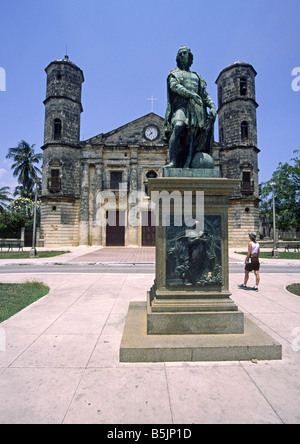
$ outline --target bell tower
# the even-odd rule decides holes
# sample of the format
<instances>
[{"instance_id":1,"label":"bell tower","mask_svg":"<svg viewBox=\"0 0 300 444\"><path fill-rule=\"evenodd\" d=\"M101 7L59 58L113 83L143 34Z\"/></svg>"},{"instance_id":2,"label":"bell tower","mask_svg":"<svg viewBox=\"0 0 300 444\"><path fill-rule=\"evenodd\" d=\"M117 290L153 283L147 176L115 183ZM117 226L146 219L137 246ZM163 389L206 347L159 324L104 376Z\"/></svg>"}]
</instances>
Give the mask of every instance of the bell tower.
<instances>
[{"instance_id":1,"label":"bell tower","mask_svg":"<svg viewBox=\"0 0 300 444\"><path fill-rule=\"evenodd\" d=\"M259 213L258 206L259 200L258 177L258 156L259 150L257 146L257 129L256 110L258 106L255 95L255 78L257 73L251 65L243 62L235 62L220 73L216 81L218 89L218 115L219 137L219 158L221 173L223 177L240 180L240 184L231 196L229 214L229 245L235 247L239 245L244 246L248 239L248 232L253 231L259 233Z\"/></svg>"},{"instance_id":2,"label":"bell tower","mask_svg":"<svg viewBox=\"0 0 300 444\"><path fill-rule=\"evenodd\" d=\"M43 165L41 217L41 234L44 239L44 245L67 245L78 244L78 225L80 198L81 156L80 133L80 120L82 111L81 94L82 85L84 78L82 70L65 56L65 58L56 60L50 63L45 70L47 76L46 97L44 101L45 111L43 157Z\"/></svg>"}]
</instances>

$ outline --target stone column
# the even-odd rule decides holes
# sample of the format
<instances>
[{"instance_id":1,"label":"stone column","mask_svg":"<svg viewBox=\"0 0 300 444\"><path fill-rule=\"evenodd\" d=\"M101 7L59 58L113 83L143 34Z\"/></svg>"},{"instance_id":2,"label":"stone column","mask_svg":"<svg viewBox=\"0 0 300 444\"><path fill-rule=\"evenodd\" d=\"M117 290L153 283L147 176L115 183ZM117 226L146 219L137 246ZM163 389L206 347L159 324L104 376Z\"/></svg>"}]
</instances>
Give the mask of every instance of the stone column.
<instances>
[{"instance_id":1,"label":"stone column","mask_svg":"<svg viewBox=\"0 0 300 444\"><path fill-rule=\"evenodd\" d=\"M97 163L95 166L95 171L94 194L94 200L93 204L94 208L93 215L93 245L102 245L102 229L103 221L100 219L99 221L100 214L101 214L97 205L100 202L99 195L102 191L102 163Z\"/></svg>"},{"instance_id":2,"label":"stone column","mask_svg":"<svg viewBox=\"0 0 300 444\"><path fill-rule=\"evenodd\" d=\"M135 146L130 146L131 150L130 169L130 190L128 191L136 191L138 187L137 186L137 176L138 156L138 148Z\"/></svg>"},{"instance_id":3,"label":"stone column","mask_svg":"<svg viewBox=\"0 0 300 444\"><path fill-rule=\"evenodd\" d=\"M80 206L80 211L79 232L79 245L89 245L89 165L87 162L83 162L82 167L81 195Z\"/></svg>"},{"instance_id":4,"label":"stone column","mask_svg":"<svg viewBox=\"0 0 300 444\"><path fill-rule=\"evenodd\" d=\"M138 173L137 169L138 165L138 146L133 146L129 147L131 148L130 171L129 179L130 187L129 191L130 193L130 200L127 207L128 211L127 224L127 245L138 246L138 234L137 209L136 207L137 203L138 179Z\"/></svg>"}]
</instances>

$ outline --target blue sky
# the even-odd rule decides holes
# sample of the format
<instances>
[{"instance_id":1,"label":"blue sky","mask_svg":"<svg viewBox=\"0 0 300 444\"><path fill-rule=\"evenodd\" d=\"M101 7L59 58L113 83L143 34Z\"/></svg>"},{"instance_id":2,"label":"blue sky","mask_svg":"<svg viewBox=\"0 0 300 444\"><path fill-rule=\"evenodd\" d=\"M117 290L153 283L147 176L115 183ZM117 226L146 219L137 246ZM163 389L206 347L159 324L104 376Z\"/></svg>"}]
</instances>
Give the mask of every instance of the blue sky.
<instances>
[{"instance_id":1,"label":"blue sky","mask_svg":"<svg viewBox=\"0 0 300 444\"><path fill-rule=\"evenodd\" d=\"M0 91L0 186L11 186L12 192L17 183L10 171L11 161L5 158L9 147L16 146L21 139L35 145L38 153L43 142L44 108L46 77L44 69L50 62L65 55L66 49L71 60L83 70L85 78L82 100L84 109L81 122L81 140L86 139L103 132L107 132L144 115L151 111L151 103L146 99L152 96L158 99L154 103L154 112L164 117L166 106L166 77L169 70L174 67L177 50L183 44L190 47L194 55L193 69L204 77L208 85L207 89L216 104L217 92L215 81L221 70L235 61L243 61L252 64L258 74L256 78L256 97L259 107L257 111L260 181L268 181L280 162L289 161L300 144L300 127L299 123L300 93L292 89L292 70L300 65L300 0L290 0L149 0L2 0L0 11L0 67L4 68L6 75L6 91ZM218 140L217 124L214 137Z\"/></svg>"}]
</instances>

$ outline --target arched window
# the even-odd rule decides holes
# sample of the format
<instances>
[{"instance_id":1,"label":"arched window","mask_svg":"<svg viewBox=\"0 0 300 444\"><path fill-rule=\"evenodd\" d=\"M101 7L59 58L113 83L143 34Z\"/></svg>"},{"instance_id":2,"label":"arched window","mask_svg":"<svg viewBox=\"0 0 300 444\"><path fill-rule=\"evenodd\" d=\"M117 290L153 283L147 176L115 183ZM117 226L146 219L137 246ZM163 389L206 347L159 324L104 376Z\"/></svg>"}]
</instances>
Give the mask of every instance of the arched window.
<instances>
[{"instance_id":1,"label":"arched window","mask_svg":"<svg viewBox=\"0 0 300 444\"><path fill-rule=\"evenodd\" d=\"M150 178L155 178L157 177L157 173L155 171L151 170L146 173L146 177L149 179Z\"/></svg>"},{"instance_id":2,"label":"arched window","mask_svg":"<svg viewBox=\"0 0 300 444\"><path fill-rule=\"evenodd\" d=\"M240 95L242 96L246 96L247 94L247 79L243 77L244 78L240 78Z\"/></svg>"},{"instance_id":3,"label":"arched window","mask_svg":"<svg viewBox=\"0 0 300 444\"><path fill-rule=\"evenodd\" d=\"M249 136L249 133L248 122L244 121L241 124L241 140L244 141L248 140Z\"/></svg>"},{"instance_id":4,"label":"arched window","mask_svg":"<svg viewBox=\"0 0 300 444\"><path fill-rule=\"evenodd\" d=\"M243 171L242 176L243 183L247 183L247 184L251 182L251 172L249 171Z\"/></svg>"},{"instance_id":5,"label":"arched window","mask_svg":"<svg viewBox=\"0 0 300 444\"><path fill-rule=\"evenodd\" d=\"M154 170L150 170L146 173L145 177L146 175L144 183L145 194L148 195L148 179L155 178L157 177L157 172L154 171Z\"/></svg>"},{"instance_id":6,"label":"arched window","mask_svg":"<svg viewBox=\"0 0 300 444\"><path fill-rule=\"evenodd\" d=\"M249 170L244 170L243 172L242 170L242 175L241 190L242 194L246 195L250 195L253 194L254 190L254 185L252 176L252 172Z\"/></svg>"},{"instance_id":7,"label":"arched window","mask_svg":"<svg viewBox=\"0 0 300 444\"><path fill-rule=\"evenodd\" d=\"M61 168L62 164L60 160L53 158L49 163L49 167L50 169L47 184L48 191L51 193L56 193L60 191L61 189Z\"/></svg>"},{"instance_id":8,"label":"arched window","mask_svg":"<svg viewBox=\"0 0 300 444\"><path fill-rule=\"evenodd\" d=\"M59 140L61 139L62 127L61 120L59 119L54 119L54 140Z\"/></svg>"},{"instance_id":9,"label":"arched window","mask_svg":"<svg viewBox=\"0 0 300 444\"><path fill-rule=\"evenodd\" d=\"M54 188L60 188L60 169L56 168L51 168L50 174L51 180L51 186Z\"/></svg>"}]
</instances>

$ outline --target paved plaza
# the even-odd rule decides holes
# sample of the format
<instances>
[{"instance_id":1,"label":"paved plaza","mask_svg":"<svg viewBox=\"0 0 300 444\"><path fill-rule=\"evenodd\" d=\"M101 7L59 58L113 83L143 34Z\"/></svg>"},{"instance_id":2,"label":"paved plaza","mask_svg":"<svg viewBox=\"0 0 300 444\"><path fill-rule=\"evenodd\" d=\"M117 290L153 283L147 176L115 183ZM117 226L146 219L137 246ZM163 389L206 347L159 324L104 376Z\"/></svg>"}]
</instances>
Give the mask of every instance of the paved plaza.
<instances>
[{"instance_id":1,"label":"paved plaza","mask_svg":"<svg viewBox=\"0 0 300 444\"><path fill-rule=\"evenodd\" d=\"M147 292L153 284L154 273L71 273L67 272L36 274L33 267L30 273L6 273L1 269L0 282L5 283L33 280L44 281L50 288L50 293L0 325L0 424L30 423L69 424L89 423L110 424L203 424L252 423L283 424L300 423L300 298L285 290L288 284L300 281L300 261L276 261L275 268L292 262L299 265L299 273L264 273L264 266L272 260L261 260L261 283L259 292L241 290L236 286L243 281L243 257L230 250L229 262L241 263L240 273L230 273L230 287L232 298L246 316L282 345L283 360L277 361L245 361L215 362L119 363L119 349L130 301L145 301ZM76 247L68 254L47 259L32 259L33 264L46 262L73 263L153 263L155 259L155 248L118 248ZM254 276L250 275L249 285L254 283Z\"/></svg>"}]
</instances>

